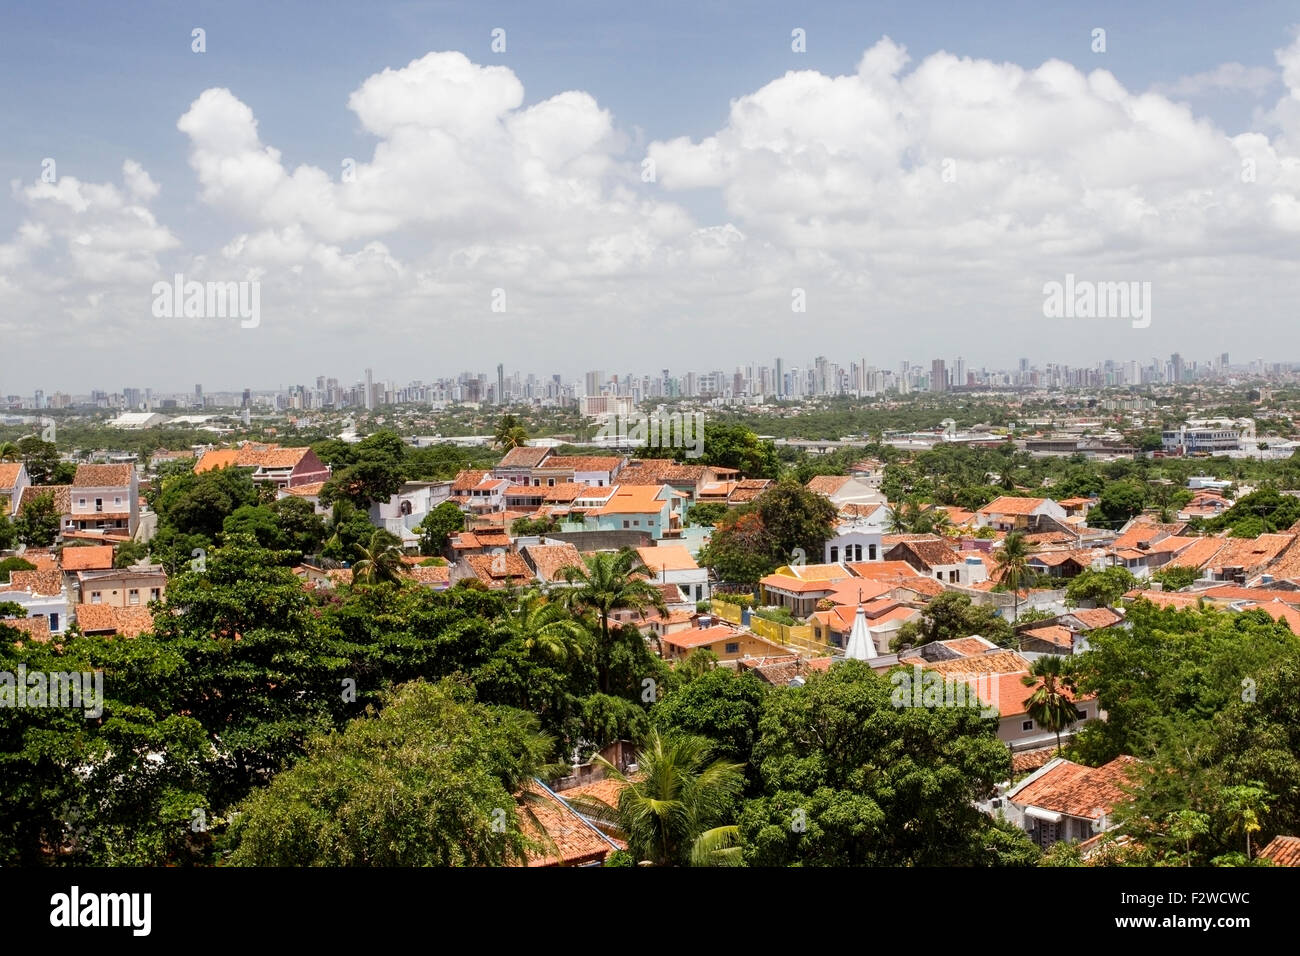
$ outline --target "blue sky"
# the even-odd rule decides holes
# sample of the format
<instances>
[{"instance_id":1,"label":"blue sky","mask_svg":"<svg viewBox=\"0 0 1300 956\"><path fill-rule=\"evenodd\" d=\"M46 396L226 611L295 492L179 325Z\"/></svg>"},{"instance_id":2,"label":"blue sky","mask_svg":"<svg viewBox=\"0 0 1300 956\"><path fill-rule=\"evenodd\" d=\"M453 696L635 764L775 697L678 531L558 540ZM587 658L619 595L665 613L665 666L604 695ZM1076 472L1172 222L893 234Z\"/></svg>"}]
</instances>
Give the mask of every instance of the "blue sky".
<instances>
[{"instance_id":1,"label":"blue sky","mask_svg":"<svg viewBox=\"0 0 1300 956\"><path fill-rule=\"evenodd\" d=\"M260 141L277 149L287 171L305 163L336 176L341 156L369 160L378 140L348 107L349 95L382 69L400 69L431 51L459 51L477 66L506 66L524 87L522 110L574 89L591 95L626 142L614 152L633 166L651 142L703 141L728 127L730 105L794 70L852 76L864 52L886 36L907 49L909 72L936 52L1032 70L1055 58L1085 73L1104 68L1132 95L1230 64L1273 71L1271 83L1169 96L1227 138L1260 129L1281 156L1290 150L1270 113L1286 92L1274 52L1293 42L1294 4L1258 3L1245 13L1221 4L1092 3L1054 9L1042 3L1004 3L993 13L971 3L461 3L218 2L54 3L11 5L1 33L0 177L23 188L39 179L42 158L55 157L60 175L89 183L120 182L124 159L138 161L161 190L146 205L178 242L156 260L158 274L168 276L183 256L211 257L238 236L291 225L290 218L250 223L248 211L205 196L191 159L192 141L176 124L204 90L223 87L255 114ZM499 359L539 372L616 365L637 337L616 341L616 357L523 345L515 355L458 346L443 363L417 362L368 348L360 327L351 341L342 329L292 374L356 374L330 350L358 348L391 378L428 378L456 367L489 368ZM665 176L666 200L685 211L697 230L734 224L750 240L781 244L770 218L735 197L738 183L698 185ZM437 224L419 222L325 238L347 255L375 240L407 255L452 239ZM1177 331L1156 324L1147 341L1102 335L1095 357L1145 357L1178 347ZM236 386L244 349L233 346L180 362L178 378L200 373ZM719 365L807 350L800 337L759 327L751 347L720 356ZM657 326L640 310L618 317L621 292L609 288L584 318L650 333ZM20 371L6 370L0 391L78 384L51 380L57 366L39 359ZM914 350L895 343L878 364L926 358L953 334L919 335ZM35 209L7 195L0 205L0 244L8 240ZM39 286L7 306L56 315L80 290L43 302ZM86 289L107 323L133 329L130 311L114 312L114 289ZM258 376L270 377L293 338L287 321L281 339L269 335ZM971 330L968 361L996 363L986 324ZM839 336L855 330L852 309L841 304L826 320ZM646 369L670 363L677 348L668 343L649 348ZM37 317L10 313L2 321L7 332L35 331ZM737 319L719 314L715 344L734 342ZM508 31L505 55L488 49L494 26ZM1153 251L1150 271L1157 280L1170 261L1167 250ZM807 53L790 51L790 30L807 30ZM190 30L205 29L207 53L190 52ZM1107 30L1105 54L1089 49L1094 26ZM147 347L134 379L158 374ZM1036 357L1067 359L1071 350L1043 346ZM1275 256L1252 248L1249 272ZM432 311L457 313L456 302L434 299ZM1213 328L1212 316L1202 315L1185 329ZM49 246L36 261L58 270ZM679 297L672 306L680 317L692 311ZM850 268L872 269L870 256ZM1224 287L1225 304L1240 294ZM199 342L177 332L175 343Z\"/></svg>"}]
</instances>

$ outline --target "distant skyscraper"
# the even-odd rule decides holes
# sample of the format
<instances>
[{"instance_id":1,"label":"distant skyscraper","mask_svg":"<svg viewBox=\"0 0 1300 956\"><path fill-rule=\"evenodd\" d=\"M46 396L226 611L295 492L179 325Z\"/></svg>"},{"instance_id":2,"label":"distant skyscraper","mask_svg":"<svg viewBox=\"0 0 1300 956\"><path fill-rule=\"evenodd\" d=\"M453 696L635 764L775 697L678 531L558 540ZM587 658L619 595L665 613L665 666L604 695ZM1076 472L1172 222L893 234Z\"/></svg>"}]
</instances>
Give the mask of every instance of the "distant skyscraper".
<instances>
[{"instance_id":1,"label":"distant skyscraper","mask_svg":"<svg viewBox=\"0 0 1300 956\"><path fill-rule=\"evenodd\" d=\"M1184 369L1182 357L1179 353L1173 353L1170 358L1171 376L1172 383L1181 383L1184 379Z\"/></svg>"},{"instance_id":2,"label":"distant skyscraper","mask_svg":"<svg viewBox=\"0 0 1300 956\"><path fill-rule=\"evenodd\" d=\"M599 370L594 370L586 373L585 380L585 395L593 397L601 395L601 388L604 383L604 374Z\"/></svg>"},{"instance_id":3,"label":"distant skyscraper","mask_svg":"<svg viewBox=\"0 0 1300 956\"><path fill-rule=\"evenodd\" d=\"M967 372L965 359L961 356L958 356L955 363L953 385L957 387L963 387L967 385Z\"/></svg>"},{"instance_id":4,"label":"distant skyscraper","mask_svg":"<svg viewBox=\"0 0 1300 956\"><path fill-rule=\"evenodd\" d=\"M783 358L777 357L775 364L775 385L777 397L781 398L786 395L786 391L784 375L784 367Z\"/></svg>"},{"instance_id":5,"label":"distant skyscraper","mask_svg":"<svg viewBox=\"0 0 1300 956\"><path fill-rule=\"evenodd\" d=\"M374 396L373 373L372 368L365 368L365 387L364 406L367 411L373 410L374 406Z\"/></svg>"},{"instance_id":6,"label":"distant skyscraper","mask_svg":"<svg viewBox=\"0 0 1300 956\"><path fill-rule=\"evenodd\" d=\"M502 405L506 403L505 389L504 366L500 362L497 367L497 404Z\"/></svg>"},{"instance_id":7,"label":"distant skyscraper","mask_svg":"<svg viewBox=\"0 0 1300 956\"><path fill-rule=\"evenodd\" d=\"M945 361L941 359L933 359L930 380L930 392L946 392L948 383L947 378L946 365Z\"/></svg>"}]
</instances>

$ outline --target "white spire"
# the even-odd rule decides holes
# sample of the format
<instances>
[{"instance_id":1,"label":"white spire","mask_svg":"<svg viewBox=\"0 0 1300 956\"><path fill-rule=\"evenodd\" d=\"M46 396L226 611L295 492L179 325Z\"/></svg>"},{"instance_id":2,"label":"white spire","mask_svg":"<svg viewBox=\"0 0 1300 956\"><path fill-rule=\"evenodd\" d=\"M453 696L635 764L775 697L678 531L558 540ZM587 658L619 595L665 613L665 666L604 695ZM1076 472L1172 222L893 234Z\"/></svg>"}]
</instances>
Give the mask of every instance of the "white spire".
<instances>
[{"instance_id":1,"label":"white spire","mask_svg":"<svg viewBox=\"0 0 1300 956\"><path fill-rule=\"evenodd\" d=\"M869 661L877 657L878 655L868 627L867 620L863 606L859 603L845 652L846 659Z\"/></svg>"}]
</instances>

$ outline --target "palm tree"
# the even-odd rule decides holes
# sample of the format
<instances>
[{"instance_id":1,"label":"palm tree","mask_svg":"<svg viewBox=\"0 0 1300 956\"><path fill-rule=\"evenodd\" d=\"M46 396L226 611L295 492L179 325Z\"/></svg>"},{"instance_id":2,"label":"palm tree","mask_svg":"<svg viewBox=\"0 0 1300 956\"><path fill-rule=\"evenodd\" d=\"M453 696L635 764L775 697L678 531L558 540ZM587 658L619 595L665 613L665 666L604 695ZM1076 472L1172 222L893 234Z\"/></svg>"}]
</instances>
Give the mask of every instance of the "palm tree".
<instances>
[{"instance_id":1,"label":"palm tree","mask_svg":"<svg viewBox=\"0 0 1300 956\"><path fill-rule=\"evenodd\" d=\"M11 441L0 443L0 461L12 462L21 460L22 456L21 450L17 444Z\"/></svg>"},{"instance_id":2,"label":"palm tree","mask_svg":"<svg viewBox=\"0 0 1300 956\"><path fill-rule=\"evenodd\" d=\"M528 436L519 419L514 414L506 414L501 417L494 430L494 437L495 443L508 451L526 444Z\"/></svg>"},{"instance_id":3,"label":"palm tree","mask_svg":"<svg viewBox=\"0 0 1300 956\"><path fill-rule=\"evenodd\" d=\"M924 518L926 530L935 535L946 536L955 531L949 512L940 507L935 506L925 513Z\"/></svg>"},{"instance_id":4,"label":"palm tree","mask_svg":"<svg viewBox=\"0 0 1300 956\"><path fill-rule=\"evenodd\" d=\"M401 561L401 540L391 533L382 529L376 529L372 535L368 546L357 545L355 550L363 556L352 567L353 582L363 581L371 584L382 581L395 582L400 581Z\"/></svg>"},{"instance_id":5,"label":"palm tree","mask_svg":"<svg viewBox=\"0 0 1300 956\"><path fill-rule=\"evenodd\" d=\"M1074 703L1074 694L1077 690L1073 669L1064 657L1053 655L1047 655L1037 658L1031 665L1028 673L1020 680L1025 686L1037 688L1025 702L1025 713L1038 724L1054 732L1056 736L1058 754L1061 748L1061 732L1078 720L1078 712Z\"/></svg>"},{"instance_id":6,"label":"palm tree","mask_svg":"<svg viewBox=\"0 0 1300 956\"><path fill-rule=\"evenodd\" d=\"M743 764L710 760L712 744L705 738L685 734L664 736L654 729L638 755L636 779L630 778L603 758L597 757L607 776L624 784L615 806L591 797L572 797L573 806L615 836L624 840L638 863L659 866L689 865L700 866L737 864L739 857L738 826L719 824L733 813L744 787Z\"/></svg>"},{"instance_id":7,"label":"palm tree","mask_svg":"<svg viewBox=\"0 0 1300 956\"><path fill-rule=\"evenodd\" d=\"M609 617L615 610L630 609L643 612L647 607L653 607L663 614L667 615L667 608L659 589L647 580L649 573L636 551L626 547L615 553L599 552L586 558L584 567L567 566L561 571L569 586L557 589L560 600L566 608L577 607L595 612L599 620L600 638L596 659L601 692L608 692L608 660L610 649Z\"/></svg>"},{"instance_id":8,"label":"palm tree","mask_svg":"<svg viewBox=\"0 0 1300 956\"><path fill-rule=\"evenodd\" d=\"M1000 581L1013 589L1014 598L1013 620L1018 621L1019 588L1029 574L1028 559L1035 549L1026 542L1023 532L1012 532L1005 538L1002 548L995 554L995 565L1000 572Z\"/></svg>"},{"instance_id":9,"label":"palm tree","mask_svg":"<svg viewBox=\"0 0 1300 956\"><path fill-rule=\"evenodd\" d=\"M896 534L905 534L912 533L916 528L920 514L919 507L915 501L909 500L905 500L890 510L889 527L890 532Z\"/></svg>"},{"instance_id":10,"label":"palm tree","mask_svg":"<svg viewBox=\"0 0 1300 956\"><path fill-rule=\"evenodd\" d=\"M547 600L546 596L531 592L523 597L517 610L495 619L492 629L494 636L517 641L529 652L536 650L556 661L566 661L569 657L582 658L583 652L582 641L587 635L585 630L561 604Z\"/></svg>"}]
</instances>

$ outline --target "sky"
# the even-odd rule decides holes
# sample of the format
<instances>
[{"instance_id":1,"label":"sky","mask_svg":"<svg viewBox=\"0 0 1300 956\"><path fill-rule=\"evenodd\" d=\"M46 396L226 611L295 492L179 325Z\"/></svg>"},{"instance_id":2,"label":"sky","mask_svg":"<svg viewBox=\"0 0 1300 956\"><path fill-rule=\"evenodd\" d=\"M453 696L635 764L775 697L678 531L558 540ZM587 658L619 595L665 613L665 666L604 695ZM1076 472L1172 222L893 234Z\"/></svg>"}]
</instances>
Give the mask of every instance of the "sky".
<instances>
[{"instance_id":1,"label":"sky","mask_svg":"<svg viewBox=\"0 0 1300 956\"><path fill-rule=\"evenodd\" d=\"M0 339L0 395L149 386L165 391L312 384L318 374L355 382L366 368L397 384L496 367L576 378L587 369L682 372L826 356L844 366L963 357L970 366L1011 367L1019 357L1076 364L1159 357L1300 360L1300 45L1295 4L1095 3L1054 10L1045 4L896 3L280 2L126 2L11 5L0 39ZM1045 315L1046 288L1072 283L1137 283L1150 294L1146 316ZM242 317L166 301L176 275L201 287L239 283L250 309Z\"/></svg>"}]
</instances>

